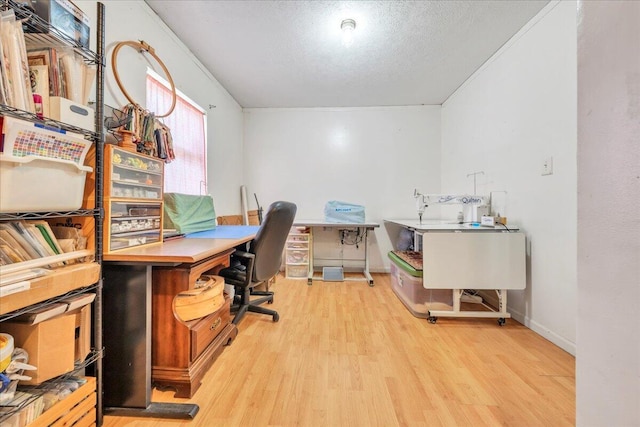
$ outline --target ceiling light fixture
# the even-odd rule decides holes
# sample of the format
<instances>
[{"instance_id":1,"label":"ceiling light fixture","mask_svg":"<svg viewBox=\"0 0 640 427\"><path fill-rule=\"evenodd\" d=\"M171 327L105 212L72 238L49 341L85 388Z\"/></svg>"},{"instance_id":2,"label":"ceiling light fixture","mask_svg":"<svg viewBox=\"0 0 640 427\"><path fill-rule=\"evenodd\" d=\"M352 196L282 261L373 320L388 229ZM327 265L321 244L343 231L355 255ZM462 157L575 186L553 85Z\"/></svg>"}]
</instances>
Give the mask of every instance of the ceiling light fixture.
<instances>
[{"instance_id":1,"label":"ceiling light fixture","mask_svg":"<svg viewBox=\"0 0 640 427\"><path fill-rule=\"evenodd\" d=\"M342 40L345 47L349 47L353 42L353 34L356 27L356 23L354 19L344 19L341 23L340 27L342 31Z\"/></svg>"}]
</instances>

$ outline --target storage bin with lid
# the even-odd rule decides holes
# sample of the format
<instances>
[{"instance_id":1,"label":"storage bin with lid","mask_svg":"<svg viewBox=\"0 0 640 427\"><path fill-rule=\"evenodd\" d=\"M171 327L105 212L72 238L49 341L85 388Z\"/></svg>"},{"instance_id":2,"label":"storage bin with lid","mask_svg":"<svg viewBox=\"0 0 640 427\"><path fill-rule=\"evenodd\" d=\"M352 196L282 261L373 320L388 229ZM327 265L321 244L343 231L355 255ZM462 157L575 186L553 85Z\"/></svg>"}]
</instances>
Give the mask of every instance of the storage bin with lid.
<instances>
[{"instance_id":1,"label":"storage bin with lid","mask_svg":"<svg viewBox=\"0 0 640 427\"><path fill-rule=\"evenodd\" d=\"M80 135L39 123L33 123L11 117L2 116L2 153L0 153L0 192L2 196L0 207L1 213L70 211L79 209L83 202L85 181L87 172L92 172L92 168L84 165L88 151L92 144Z\"/></svg>"},{"instance_id":2,"label":"storage bin with lid","mask_svg":"<svg viewBox=\"0 0 640 427\"><path fill-rule=\"evenodd\" d=\"M30 156L26 157L14 157L0 153L0 191L2 198L0 205L0 213L31 212L70 211L80 208L82 206L86 174L92 171L91 167L78 165L73 162L64 160L39 158Z\"/></svg>"},{"instance_id":3,"label":"storage bin with lid","mask_svg":"<svg viewBox=\"0 0 640 427\"><path fill-rule=\"evenodd\" d=\"M427 318L429 310L451 310L453 303L453 294L451 289L424 289L423 284L422 271L418 271L414 269L409 265L391 257L390 269L392 289L408 310L416 317Z\"/></svg>"}]
</instances>

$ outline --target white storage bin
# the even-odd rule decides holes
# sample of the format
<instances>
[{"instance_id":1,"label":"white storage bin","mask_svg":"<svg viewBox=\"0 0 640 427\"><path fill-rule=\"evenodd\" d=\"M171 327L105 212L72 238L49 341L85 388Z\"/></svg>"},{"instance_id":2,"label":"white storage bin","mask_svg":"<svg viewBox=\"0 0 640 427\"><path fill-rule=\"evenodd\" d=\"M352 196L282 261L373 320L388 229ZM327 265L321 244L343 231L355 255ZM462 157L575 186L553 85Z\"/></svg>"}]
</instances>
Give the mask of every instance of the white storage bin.
<instances>
[{"instance_id":1,"label":"white storage bin","mask_svg":"<svg viewBox=\"0 0 640 427\"><path fill-rule=\"evenodd\" d=\"M291 242L309 242L309 234L305 234L291 233L290 235L289 233L288 241Z\"/></svg>"},{"instance_id":2,"label":"white storage bin","mask_svg":"<svg viewBox=\"0 0 640 427\"><path fill-rule=\"evenodd\" d=\"M411 275L398 266L392 261L390 265L392 289L398 297L412 314L417 317L428 318L428 310L451 310L453 303L453 291L450 289L425 289L423 286L423 278Z\"/></svg>"},{"instance_id":3,"label":"white storage bin","mask_svg":"<svg viewBox=\"0 0 640 427\"><path fill-rule=\"evenodd\" d=\"M287 258L286 260L287 264L309 264L309 251L307 250L291 249L287 249Z\"/></svg>"},{"instance_id":4,"label":"white storage bin","mask_svg":"<svg viewBox=\"0 0 640 427\"><path fill-rule=\"evenodd\" d=\"M307 278L308 276L309 269L308 265L286 265L286 277L295 279L298 278Z\"/></svg>"},{"instance_id":5,"label":"white storage bin","mask_svg":"<svg viewBox=\"0 0 640 427\"><path fill-rule=\"evenodd\" d=\"M7 213L32 212L67 211L79 209L82 205L86 173L92 171L92 167L80 166L73 162L67 160L39 158L31 156L23 157L13 157L0 153L0 212Z\"/></svg>"},{"instance_id":6,"label":"white storage bin","mask_svg":"<svg viewBox=\"0 0 640 427\"><path fill-rule=\"evenodd\" d=\"M50 97L49 105L50 111L50 117L55 120L85 129L95 131L95 113L93 109L84 105L77 103L65 98L59 97Z\"/></svg>"}]
</instances>

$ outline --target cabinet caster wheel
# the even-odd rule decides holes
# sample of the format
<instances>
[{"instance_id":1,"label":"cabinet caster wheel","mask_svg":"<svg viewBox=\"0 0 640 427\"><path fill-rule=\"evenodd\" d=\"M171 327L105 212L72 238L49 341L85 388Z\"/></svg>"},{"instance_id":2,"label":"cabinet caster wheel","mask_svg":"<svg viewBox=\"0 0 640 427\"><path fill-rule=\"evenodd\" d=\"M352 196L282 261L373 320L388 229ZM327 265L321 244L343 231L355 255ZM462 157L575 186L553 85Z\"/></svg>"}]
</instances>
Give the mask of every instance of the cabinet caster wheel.
<instances>
[{"instance_id":1,"label":"cabinet caster wheel","mask_svg":"<svg viewBox=\"0 0 640 427\"><path fill-rule=\"evenodd\" d=\"M310 287L312 284L312 279L308 279L307 285L308 284Z\"/></svg>"},{"instance_id":2,"label":"cabinet caster wheel","mask_svg":"<svg viewBox=\"0 0 640 427\"><path fill-rule=\"evenodd\" d=\"M431 316L429 316L427 320L428 320L429 323L434 324L437 322L437 317Z\"/></svg>"},{"instance_id":3,"label":"cabinet caster wheel","mask_svg":"<svg viewBox=\"0 0 640 427\"><path fill-rule=\"evenodd\" d=\"M278 322L279 320L279 314L277 313L275 313L272 317L273 322Z\"/></svg>"},{"instance_id":4,"label":"cabinet caster wheel","mask_svg":"<svg viewBox=\"0 0 640 427\"><path fill-rule=\"evenodd\" d=\"M499 326L504 326L505 322L506 324L506 319L504 318L499 318L498 321L497 320Z\"/></svg>"}]
</instances>

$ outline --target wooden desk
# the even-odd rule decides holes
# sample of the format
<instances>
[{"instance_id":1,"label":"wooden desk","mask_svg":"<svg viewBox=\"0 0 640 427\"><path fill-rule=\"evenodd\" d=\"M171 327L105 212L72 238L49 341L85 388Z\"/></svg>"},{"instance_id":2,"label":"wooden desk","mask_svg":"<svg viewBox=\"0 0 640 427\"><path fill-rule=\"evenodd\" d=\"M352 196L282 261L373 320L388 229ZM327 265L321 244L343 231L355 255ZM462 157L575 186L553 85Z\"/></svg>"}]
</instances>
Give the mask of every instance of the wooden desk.
<instances>
[{"instance_id":1,"label":"wooden desk","mask_svg":"<svg viewBox=\"0 0 640 427\"><path fill-rule=\"evenodd\" d=\"M199 387L201 379L222 350L237 334L237 330L230 320L228 299L221 310L202 319L183 323L174 318L171 302L178 292L192 288L196 279L205 273L215 274L220 268L227 265L235 247L252 239L259 227L237 227L223 238L209 238L199 233L160 244L128 249L104 255L103 273L104 279L103 300L105 317L103 339L105 347L104 368L104 409L106 414L176 418L193 418L198 410L198 405L157 403L150 402L152 382L162 385L169 385L177 389L176 397L190 397ZM223 226L217 235L223 234L230 226Z\"/></svg>"}]
</instances>

